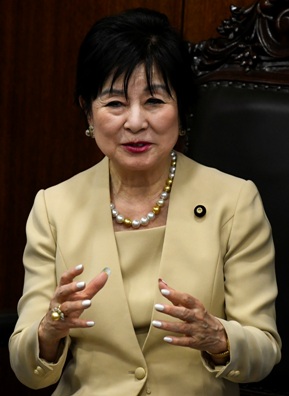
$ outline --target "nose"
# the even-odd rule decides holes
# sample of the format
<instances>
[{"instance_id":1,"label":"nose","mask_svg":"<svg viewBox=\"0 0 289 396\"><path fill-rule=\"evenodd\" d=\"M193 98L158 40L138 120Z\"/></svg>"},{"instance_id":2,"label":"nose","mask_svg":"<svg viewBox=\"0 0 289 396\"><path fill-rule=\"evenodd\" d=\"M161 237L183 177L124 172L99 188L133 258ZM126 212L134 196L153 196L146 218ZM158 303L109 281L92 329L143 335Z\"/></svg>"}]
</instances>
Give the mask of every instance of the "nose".
<instances>
[{"instance_id":1,"label":"nose","mask_svg":"<svg viewBox=\"0 0 289 396\"><path fill-rule=\"evenodd\" d=\"M148 126L148 121L146 116L146 112L141 106L137 105L133 105L128 109L125 122L124 124L124 128L132 132L133 133L137 133L147 128Z\"/></svg>"}]
</instances>

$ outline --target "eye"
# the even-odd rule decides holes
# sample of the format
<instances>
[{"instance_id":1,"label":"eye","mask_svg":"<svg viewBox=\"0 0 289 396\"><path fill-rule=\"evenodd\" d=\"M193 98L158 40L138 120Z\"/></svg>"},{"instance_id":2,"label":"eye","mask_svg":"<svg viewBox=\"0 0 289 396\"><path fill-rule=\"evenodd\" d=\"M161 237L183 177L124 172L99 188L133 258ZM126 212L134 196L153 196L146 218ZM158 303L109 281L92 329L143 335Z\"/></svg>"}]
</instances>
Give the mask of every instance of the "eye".
<instances>
[{"instance_id":1,"label":"eye","mask_svg":"<svg viewBox=\"0 0 289 396\"><path fill-rule=\"evenodd\" d=\"M148 99L147 102L149 104L155 105L158 104L164 104L164 101L158 98L152 97Z\"/></svg>"},{"instance_id":2,"label":"eye","mask_svg":"<svg viewBox=\"0 0 289 396\"><path fill-rule=\"evenodd\" d=\"M123 106L122 102L114 100L115 101L111 101L109 102L104 106L109 107L114 107L114 108Z\"/></svg>"}]
</instances>

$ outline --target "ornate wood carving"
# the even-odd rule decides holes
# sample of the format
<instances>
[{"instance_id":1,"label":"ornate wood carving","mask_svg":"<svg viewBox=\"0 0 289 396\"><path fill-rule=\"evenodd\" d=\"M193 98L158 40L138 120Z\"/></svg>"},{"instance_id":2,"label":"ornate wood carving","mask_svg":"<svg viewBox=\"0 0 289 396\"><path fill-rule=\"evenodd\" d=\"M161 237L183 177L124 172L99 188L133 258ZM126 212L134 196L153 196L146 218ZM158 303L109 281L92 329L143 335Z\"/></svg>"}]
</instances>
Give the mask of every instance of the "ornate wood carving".
<instances>
[{"instance_id":1,"label":"ornate wood carving","mask_svg":"<svg viewBox=\"0 0 289 396\"><path fill-rule=\"evenodd\" d=\"M223 71L228 68L241 71L247 74L251 72L258 71L273 73L276 71L289 74L289 0L258 0L248 7L237 7L233 5L230 7L231 13L231 17L223 21L217 30L220 36L216 38L212 38L195 44L189 43L192 59L192 66L196 76L200 77L216 71ZM289 78L287 75L287 81L289 84Z\"/></svg>"}]
</instances>

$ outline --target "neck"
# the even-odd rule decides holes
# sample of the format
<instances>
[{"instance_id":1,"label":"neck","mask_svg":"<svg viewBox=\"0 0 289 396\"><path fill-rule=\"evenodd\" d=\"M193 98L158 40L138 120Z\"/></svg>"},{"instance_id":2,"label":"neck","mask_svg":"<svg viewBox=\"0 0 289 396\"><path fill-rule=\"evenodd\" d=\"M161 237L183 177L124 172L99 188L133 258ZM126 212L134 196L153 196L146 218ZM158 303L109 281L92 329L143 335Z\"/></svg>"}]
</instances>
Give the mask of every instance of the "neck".
<instances>
[{"instance_id":1,"label":"neck","mask_svg":"<svg viewBox=\"0 0 289 396\"><path fill-rule=\"evenodd\" d=\"M144 171L134 171L130 172L116 168L114 165L110 163L110 186L112 199L118 197L128 197L132 199L137 199L144 196L148 198L152 198L161 191L168 176L169 170L171 163L171 158L168 157L165 166L158 166L157 168Z\"/></svg>"},{"instance_id":2,"label":"neck","mask_svg":"<svg viewBox=\"0 0 289 396\"><path fill-rule=\"evenodd\" d=\"M165 175L164 172L158 173L158 177L148 178L147 177L129 178L122 179L118 177L112 171L111 180L111 205L112 215L118 224L122 224L127 227L138 228L141 226L147 226L151 220L154 220L159 214L169 196L173 182L177 158L175 153L173 153L169 160L169 167L168 165ZM131 217L127 217L127 213L131 213Z\"/></svg>"}]
</instances>

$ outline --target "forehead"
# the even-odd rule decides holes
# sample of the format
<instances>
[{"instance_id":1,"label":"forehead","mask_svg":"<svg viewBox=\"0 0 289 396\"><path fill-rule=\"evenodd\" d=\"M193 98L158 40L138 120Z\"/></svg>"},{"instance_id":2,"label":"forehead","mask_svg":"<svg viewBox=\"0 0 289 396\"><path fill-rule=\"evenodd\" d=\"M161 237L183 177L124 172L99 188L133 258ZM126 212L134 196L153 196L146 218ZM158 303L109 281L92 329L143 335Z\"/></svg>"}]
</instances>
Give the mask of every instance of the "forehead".
<instances>
[{"instance_id":1,"label":"forehead","mask_svg":"<svg viewBox=\"0 0 289 396\"><path fill-rule=\"evenodd\" d=\"M127 82L128 86L137 84L141 84L146 86L151 85L158 85L163 84L163 79L161 74L156 67L153 66L151 70L151 81L148 81L147 78L145 67L142 63L134 69ZM114 73L112 73L105 82L102 89L115 88L123 88L125 84L125 79L126 77L125 72L116 79L114 77Z\"/></svg>"}]
</instances>

